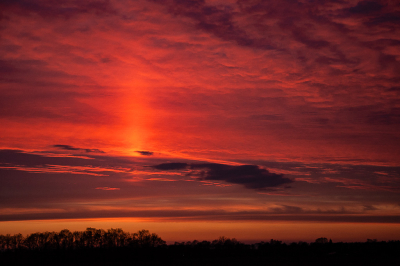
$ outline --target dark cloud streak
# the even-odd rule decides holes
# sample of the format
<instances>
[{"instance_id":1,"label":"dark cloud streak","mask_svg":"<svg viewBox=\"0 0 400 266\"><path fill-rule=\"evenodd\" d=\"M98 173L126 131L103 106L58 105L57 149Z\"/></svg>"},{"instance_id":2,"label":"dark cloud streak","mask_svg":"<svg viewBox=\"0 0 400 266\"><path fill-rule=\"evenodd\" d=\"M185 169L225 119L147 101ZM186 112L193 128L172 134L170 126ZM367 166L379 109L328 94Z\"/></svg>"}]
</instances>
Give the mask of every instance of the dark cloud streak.
<instances>
[{"instance_id":1,"label":"dark cloud streak","mask_svg":"<svg viewBox=\"0 0 400 266\"><path fill-rule=\"evenodd\" d=\"M59 219L99 218L119 217L136 218L140 217L153 218L163 218L163 220L171 219L174 221L245 221L290 221L335 222L379 223L400 223L400 216L393 215L383 216L353 215L330 215L316 214L312 215L308 214L278 214L258 212L245 212L241 211L237 212L211 211L193 211L181 210L135 211L119 211L109 210L95 211L84 210L80 211L70 212L48 213L22 214L0 215L0 221L38 220Z\"/></svg>"},{"instance_id":2,"label":"dark cloud streak","mask_svg":"<svg viewBox=\"0 0 400 266\"><path fill-rule=\"evenodd\" d=\"M152 156L154 153L150 151L135 151L138 153L144 156Z\"/></svg>"},{"instance_id":3,"label":"dark cloud streak","mask_svg":"<svg viewBox=\"0 0 400 266\"><path fill-rule=\"evenodd\" d=\"M182 170L188 167L188 164L186 163L162 163L164 164L160 164L152 166L154 168L158 170Z\"/></svg>"},{"instance_id":4,"label":"dark cloud streak","mask_svg":"<svg viewBox=\"0 0 400 266\"><path fill-rule=\"evenodd\" d=\"M91 149L77 148L69 145L65 145L57 144L58 145L53 145L53 147L62 149L66 150L75 151L85 151L87 153L105 153L105 152L98 149Z\"/></svg>"},{"instance_id":5,"label":"dark cloud streak","mask_svg":"<svg viewBox=\"0 0 400 266\"><path fill-rule=\"evenodd\" d=\"M180 170L189 169L194 170L189 174L196 176L201 180L224 181L230 183L242 185L249 189L264 190L294 182L280 174L270 173L269 171L256 165L247 165L235 166L220 164L209 163L207 164L198 164L176 163L163 163L152 167L158 170ZM199 174L196 170L200 170Z\"/></svg>"}]
</instances>

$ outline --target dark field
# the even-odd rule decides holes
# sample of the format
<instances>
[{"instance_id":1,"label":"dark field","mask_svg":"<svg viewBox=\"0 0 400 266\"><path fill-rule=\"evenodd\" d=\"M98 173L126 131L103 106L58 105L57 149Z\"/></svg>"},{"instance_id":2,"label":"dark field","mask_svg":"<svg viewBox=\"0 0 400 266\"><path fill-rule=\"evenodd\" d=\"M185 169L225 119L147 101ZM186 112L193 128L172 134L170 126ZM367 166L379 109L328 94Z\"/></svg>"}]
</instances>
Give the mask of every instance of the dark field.
<instances>
[{"instance_id":1,"label":"dark field","mask_svg":"<svg viewBox=\"0 0 400 266\"><path fill-rule=\"evenodd\" d=\"M313 243L302 242L287 244L274 240L252 244L245 244L233 239L222 237L213 241L197 241L177 243L168 246L158 235L145 230L132 234L125 232L121 229L110 229L106 231L101 229L89 228L85 231L68 231L35 233L24 237L20 234L14 235L0 235L0 266L7 265L59 265L63 266L76 265L94 265L98 266L119 265L123 266L128 265L216 265L320 265L400 265L400 241L379 242L375 240L369 240L363 243L335 243L325 238L319 238Z\"/></svg>"},{"instance_id":2,"label":"dark field","mask_svg":"<svg viewBox=\"0 0 400 266\"><path fill-rule=\"evenodd\" d=\"M206 245L206 246L187 244L166 245L157 247L130 247L108 248L88 248L77 250L12 250L0 252L0 265L105 265L200 265L381 265L400 265L400 241L392 242L357 243L293 244L275 244L267 243L252 245L237 244L233 245Z\"/></svg>"}]
</instances>

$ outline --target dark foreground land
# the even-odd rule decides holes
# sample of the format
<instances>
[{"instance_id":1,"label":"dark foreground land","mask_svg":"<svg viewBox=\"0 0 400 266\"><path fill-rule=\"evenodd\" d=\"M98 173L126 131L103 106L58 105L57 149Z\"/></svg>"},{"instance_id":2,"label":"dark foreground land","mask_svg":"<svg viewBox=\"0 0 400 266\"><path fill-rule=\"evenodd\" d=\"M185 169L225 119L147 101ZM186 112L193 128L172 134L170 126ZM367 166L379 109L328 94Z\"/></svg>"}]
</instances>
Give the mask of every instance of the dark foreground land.
<instances>
[{"instance_id":1,"label":"dark foreground land","mask_svg":"<svg viewBox=\"0 0 400 266\"><path fill-rule=\"evenodd\" d=\"M400 241L393 242L358 243L294 244L273 244L267 243L256 245L206 246L181 244L167 245L156 247L130 247L108 248L89 248L77 250L13 250L2 252L0 256L0 265L95 265L99 266L118 265L221 265L329 265L400 265Z\"/></svg>"},{"instance_id":2,"label":"dark foreground land","mask_svg":"<svg viewBox=\"0 0 400 266\"><path fill-rule=\"evenodd\" d=\"M89 228L85 231L70 232L70 231L35 233L24 237L20 234L12 236L8 235L0 235L0 266L17 265L67 266L72 265L119 266L170 265L178 266L189 265L193 266L202 265L230 265L234 266L259 265L283 266L296 265L305 265L309 266L320 265L350 265L354 266L363 265L400 265L400 241L379 242L375 240L369 240L364 243L334 243L324 238L319 238L312 244L302 242L289 244L274 240L248 245L233 239L222 237L211 242L207 241L197 241L167 245L157 234L150 234L146 229L133 234L127 233L120 229L111 229L107 231L100 229Z\"/></svg>"}]
</instances>

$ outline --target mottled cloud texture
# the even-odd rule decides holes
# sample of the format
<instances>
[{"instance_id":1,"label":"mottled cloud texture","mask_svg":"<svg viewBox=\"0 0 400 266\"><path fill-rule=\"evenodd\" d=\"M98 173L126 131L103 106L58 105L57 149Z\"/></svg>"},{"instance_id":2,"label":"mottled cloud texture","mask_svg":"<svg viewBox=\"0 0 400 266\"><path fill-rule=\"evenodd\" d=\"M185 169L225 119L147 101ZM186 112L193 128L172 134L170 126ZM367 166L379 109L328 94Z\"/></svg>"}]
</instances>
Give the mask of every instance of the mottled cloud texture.
<instances>
[{"instance_id":1,"label":"mottled cloud texture","mask_svg":"<svg viewBox=\"0 0 400 266\"><path fill-rule=\"evenodd\" d=\"M19 0L0 2L0 220L59 219L109 217L135 217L158 220L278 221L379 222L399 223L400 161L400 4L395 1L219 0L56 1L42 0L32 1Z\"/></svg>"}]
</instances>

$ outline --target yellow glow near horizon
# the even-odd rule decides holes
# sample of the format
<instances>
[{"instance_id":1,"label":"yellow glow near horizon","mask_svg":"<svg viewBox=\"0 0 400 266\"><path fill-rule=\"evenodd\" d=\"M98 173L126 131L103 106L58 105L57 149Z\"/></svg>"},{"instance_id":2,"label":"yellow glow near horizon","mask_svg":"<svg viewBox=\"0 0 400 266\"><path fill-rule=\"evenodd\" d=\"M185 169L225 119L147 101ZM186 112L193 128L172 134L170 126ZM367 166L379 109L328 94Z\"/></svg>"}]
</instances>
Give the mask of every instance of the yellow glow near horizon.
<instances>
[{"instance_id":1,"label":"yellow glow near horizon","mask_svg":"<svg viewBox=\"0 0 400 266\"><path fill-rule=\"evenodd\" d=\"M327 223L305 222L176 222L154 221L142 219L122 218L114 218L112 219L90 219L56 220L14 221L0 222L0 234L12 234L21 233L24 235L35 232L54 231L59 231L63 229L68 229L72 231L82 231L89 227L101 229L120 228L128 232L134 233L142 229L148 230L152 233L156 233L168 243L198 240L200 241L205 240L211 241L221 236L225 236L231 238L235 238L240 241L248 243L254 243L262 241L268 241L272 239L280 240L287 243L301 241L311 242L320 237L326 237L336 242L364 242L368 239L378 239L378 241L396 240L400 239L400 224L362 223Z\"/></svg>"}]
</instances>

